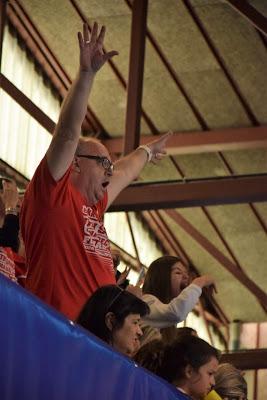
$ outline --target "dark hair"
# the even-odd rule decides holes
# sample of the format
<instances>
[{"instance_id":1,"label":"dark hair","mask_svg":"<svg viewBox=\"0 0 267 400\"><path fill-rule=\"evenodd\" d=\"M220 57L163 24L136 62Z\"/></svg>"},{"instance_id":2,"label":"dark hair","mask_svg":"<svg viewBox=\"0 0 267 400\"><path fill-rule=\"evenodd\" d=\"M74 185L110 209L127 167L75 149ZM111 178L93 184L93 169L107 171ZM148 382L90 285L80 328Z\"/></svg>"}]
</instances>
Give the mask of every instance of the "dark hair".
<instances>
[{"instance_id":1,"label":"dark hair","mask_svg":"<svg viewBox=\"0 0 267 400\"><path fill-rule=\"evenodd\" d=\"M175 326L169 326L171 327L161 328L161 330L160 330L163 342L164 342L167 344L168 344L175 340L187 335L193 335L198 336L196 330L190 327L182 327L178 328Z\"/></svg>"},{"instance_id":2,"label":"dark hair","mask_svg":"<svg viewBox=\"0 0 267 400\"><path fill-rule=\"evenodd\" d=\"M197 371L200 367L208 362L213 357L219 360L220 355L219 351L200 338L190 335L185 335L168 345L161 341L156 340L145 345L139 350L135 357L135 361L140 365L161 377L171 383L175 383L185 377L185 369L188 364Z\"/></svg>"},{"instance_id":3,"label":"dark hair","mask_svg":"<svg viewBox=\"0 0 267 400\"><path fill-rule=\"evenodd\" d=\"M218 361L221 353L205 341L204 340L192 335L184 335L169 345L167 345L165 349L160 371L160 376L168 381L168 382L173 383L185 377L185 369L188 364L196 371L203 365L207 363L214 356Z\"/></svg>"},{"instance_id":4,"label":"dark hair","mask_svg":"<svg viewBox=\"0 0 267 400\"><path fill-rule=\"evenodd\" d=\"M182 262L181 258L173 256L164 256L157 259L151 263L146 274L142 290L144 294L151 294L157 297L161 302L166 304L170 302L172 298L171 291L171 270L174 264L178 262Z\"/></svg>"},{"instance_id":5,"label":"dark hair","mask_svg":"<svg viewBox=\"0 0 267 400\"><path fill-rule=\"evenodd\" d=\"M142 317L150 312L149 308L147 304L133 294L122 289L115 285L106 285L96 290L92 296L88 300L84 306L76 322L109 344L112 340L112 332L107 326L105 321L106 313L111 312L114 314L116 321L113 329L120 329L123 325L125 318L130 314L138 314Z\"/></svg>"},{"instance_id":6,"label":"dark hair","mask_svg":"<svg viewBox=\"0 0 267 400\"><path fill-rule=\"evenodd\" d=\"M139 349L135 356L134 357L135 362L139 365L153 373L160 376L160 371L165 349L166 346L162 340L151 340L153 341L147 343Z\"/></svg>"}]
</instances>

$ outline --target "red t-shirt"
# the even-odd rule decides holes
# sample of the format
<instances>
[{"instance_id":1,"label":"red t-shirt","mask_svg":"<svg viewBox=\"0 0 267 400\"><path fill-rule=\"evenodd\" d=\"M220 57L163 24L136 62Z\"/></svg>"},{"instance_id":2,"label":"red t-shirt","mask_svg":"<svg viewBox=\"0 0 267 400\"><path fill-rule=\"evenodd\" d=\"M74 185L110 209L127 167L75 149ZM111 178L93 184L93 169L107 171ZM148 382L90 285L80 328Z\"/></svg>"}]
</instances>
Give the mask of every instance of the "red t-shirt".
<instances>
[{"instance_id":1,"label":"red t-shirt","mask_svg":"<svg viewBox=\"0 0 267 400\"><path fill-rule=\"evenodd\" d=\"M25 258L17 253L13 252L13 258L15 265L15 270L17 281L21 286L25 287L25 282L27 274L27 269L25 261Z\"/></svg>"},{"instance_id":2,"label":"red t-shirt","mask_svg":"<svg viewBox=\"0 0 267 400\"><path fill-rule=\"evenodd\" d=\"M8 278L17 283L16 272L15 264L14 262L12 249L7 247L1 247L0 245L0 272Z\"/></svg>"},{"instance_id":3,"label":"red t-shirt","mask_svg":"<svg viewBox=\"0 0 267 400\"><path fill-rule=\"evenodd\" d=\"M53 179L48 168L46 156L38 167L26 191L21 211L21 227L23 239L25 244L26 260L28 271L25 287L71 319L76 319L83 305L91 294L99 287L108 284L115 284L115 279L109 241L107 237L102 218L107 202L107 194L95 206L88 206L85 199L71 183L70 178L71 166L58 183Z\"/></svg>"}]
</instances>

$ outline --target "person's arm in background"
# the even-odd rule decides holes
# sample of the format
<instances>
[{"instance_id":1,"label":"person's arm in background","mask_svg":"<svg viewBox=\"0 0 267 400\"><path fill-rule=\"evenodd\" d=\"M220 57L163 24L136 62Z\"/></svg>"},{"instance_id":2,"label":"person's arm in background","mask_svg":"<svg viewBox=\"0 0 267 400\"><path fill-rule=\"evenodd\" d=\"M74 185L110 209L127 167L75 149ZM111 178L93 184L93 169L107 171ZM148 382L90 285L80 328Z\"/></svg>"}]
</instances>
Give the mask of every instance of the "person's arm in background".
<instances>
[{"instance_id":1,"label":"person's arm in background","mask_svg":"<svg viewBox=\"0 0 267 400\"><path fill-rule=\"evenodd\" d=\"M166 153L165 147L167 141L172 134L173 133L166 133L166 134L155 140L149 143L145 146L141 146L128 155L117 161L114 165L114 170L108 190L108 203L107 208L114 201L118 194L134 180L138 177L140 173L148 161L155 163L163 158Z\"/></svg>"},{"instance_id":2,"label":"person's arm in background","mask_svg":"<svg viewBox=\"0 0 267 400\"><path fill-rule=\"evenodd\" d=\"M10 247L13 251L17 252L19 247L19 220L17 206L19 198L16 183L12 181L6 180L2 180L3 188L3 192L1 196L5 209L5 216L3 225L0 229L0 246L5 247Z\"/></svg>"},{"instance_id":3,"label":"person's arm in background","mask_svg":"<svg viewBox=\"0 0 267 400\"><path fill-rule=\"evenodd\" d=\"M143 295L142 298L150 307L150 314L143 319L150 325L157 328L162 328L166 327L171 326L184 320L187 316L190 311L194 308L198 301L202 293L202 288L210 286L214 286L214 279L207 275L203 275L194 279L190 285L183 290L178 296L173 299L167 304L162 303L159 299L154 296L147 294Z\"/></svg>"},{"instance_id":4,"label":"person's arm in background","mask_svg":"<svg viewBox=\"0 0 267 400\"><path fill-rule=\"evenodd\" d=\"M106 61L118 53L114 51L103 54L103 44L105 33L105 28L103 25L98 36L98 24L94 23L90 39L89 29L87 24L83 24L83 34L79 31L78 36L80 55L80 64L78 74L69 91L63 103L58 122L55 129L54 135L46 155L49 169L52 176L56 181L60 180L72 163L79 139L81 130L82 123L86 114L88 100L94 78L98 70L103 66Z\"/></svg>"}]
</instances>

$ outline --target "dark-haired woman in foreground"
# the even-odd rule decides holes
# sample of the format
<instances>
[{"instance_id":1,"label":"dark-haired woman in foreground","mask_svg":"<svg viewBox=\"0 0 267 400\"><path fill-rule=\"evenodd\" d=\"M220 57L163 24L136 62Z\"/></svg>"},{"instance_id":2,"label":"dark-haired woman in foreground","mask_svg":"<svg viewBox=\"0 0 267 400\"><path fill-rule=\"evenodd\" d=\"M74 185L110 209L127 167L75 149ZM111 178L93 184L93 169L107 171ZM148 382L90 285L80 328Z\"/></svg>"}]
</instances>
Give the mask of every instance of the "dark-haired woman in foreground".
<instances>
[{"instance_id":1,"label":"dark-haired woman in foreground","mask_svg":"<svg viewBox=\"0 0 267 400\"><path fill-rule=\"evenodd\" d=\"M180 398L198 400L202 400L205 395L211 390L215 383L214 375L217 370L219 362L219 352L213 347L203 340L194 336L189 335L180 338L169 345L164 344L162 341L157 341L151 342L141 348L135 357L135 362L176 386L180 396Z\"/></svg>"},{"instance_id":2,"label":"dark-haired woman in foreground","mask_svg":"<svg viewBox=\"0 0 267 400\"><path fill-rule=\"evenodd\" d=\"M140 338L142 335L142 331L140 327L140 319L149 313L149 308L146 303L131 293L126 291L115 285L108 285L100 288L91 296L84 306L77 320L77 323L113 347L118 351L130 357L140 348Z\"/></svg>"}]
</instances>

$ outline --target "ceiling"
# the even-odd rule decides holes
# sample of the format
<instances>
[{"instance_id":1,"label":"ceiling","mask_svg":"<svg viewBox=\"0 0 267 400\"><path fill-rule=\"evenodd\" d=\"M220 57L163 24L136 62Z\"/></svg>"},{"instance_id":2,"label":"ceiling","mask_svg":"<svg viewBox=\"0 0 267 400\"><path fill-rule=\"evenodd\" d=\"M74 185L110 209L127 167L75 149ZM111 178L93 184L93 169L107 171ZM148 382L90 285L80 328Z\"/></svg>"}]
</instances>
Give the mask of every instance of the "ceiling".
<instances>
[{"instance_id":1,"label":"ceiling","mask_svg":"<svg viewBox=\"0 0 267 400\"><path fill-rule=\"evenodd\" d=\"M56 91L63 98L76 72L78 55L77 34L84 19L106 25L105 50L118 50L119 55L103 68L96 78L83 128L85 135L96 135L102 138L115 158L135 147L137 143L145 141L169 130L175 132L169 144L169 155L158 165L147 165L140 177L141 186L135 185L127 199L127 192L116 201L118 211L127 203L128 210L141 210L143 222L161 242L165 253L180 254L187 262L191 262L199 272L212 274L218 283L218 293L214 299L212 312L223 321L239 320L260 322L266 320L267 304L267 178L267 107L267 40L265 34L254 28L253 24L230 5L235 1L211 0L148 0L146 39L144 33L145 8L136 1L134 11L131 0L20 0L8 2L7 16L51 81ZM254 0L247 2L235 2L248 5L248 18L254 19L250 6L259 13L254 21L267 30L267 1ZM43 125L52 132L54 126L43 118ZM132 16L135 22L132 37L131 32ZM145 57L141 55L145 43Z\"/></svg>"}]
</instances>

